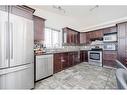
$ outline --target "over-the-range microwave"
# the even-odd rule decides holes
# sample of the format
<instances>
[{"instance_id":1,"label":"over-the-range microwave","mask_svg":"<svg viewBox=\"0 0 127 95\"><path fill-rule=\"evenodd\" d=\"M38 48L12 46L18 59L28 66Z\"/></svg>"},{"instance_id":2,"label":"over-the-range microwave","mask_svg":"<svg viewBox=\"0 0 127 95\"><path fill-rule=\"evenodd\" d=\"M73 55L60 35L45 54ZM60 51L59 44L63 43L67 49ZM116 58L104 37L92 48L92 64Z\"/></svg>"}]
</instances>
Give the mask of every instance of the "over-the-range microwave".
<instances>
[{"instance_id":1,"label":"over-the-range microwave","mask_svg":"<svg viewBox=\"0 0 127 95\"><path fill-rule=\"evenodd\" d=\"M104 34L103 38L103 42L113 42L117 41L117 33L115 32L113 33Z\"/></svg>"}]
</instances>

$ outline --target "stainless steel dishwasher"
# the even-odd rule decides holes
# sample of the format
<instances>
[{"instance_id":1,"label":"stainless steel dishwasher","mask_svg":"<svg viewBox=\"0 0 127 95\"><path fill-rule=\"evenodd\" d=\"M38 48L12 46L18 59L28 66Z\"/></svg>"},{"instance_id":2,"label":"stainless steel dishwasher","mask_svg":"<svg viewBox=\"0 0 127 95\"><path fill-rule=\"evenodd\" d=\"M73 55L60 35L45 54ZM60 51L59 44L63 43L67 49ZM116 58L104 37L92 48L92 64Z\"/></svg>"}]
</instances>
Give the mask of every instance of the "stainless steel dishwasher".
<instances>
[{"instance_id":1,"label":"stainless steel dishwasher","mask_svg":"<svg viewBox=\"0 0 127 95\"><path fill-rule=\"evenodd\" d=\"M35 80L37 81L49 76L53 74L53 54L48 54L46 55L42 55L36 56L36 76Z\"/></svg>"}]
</instances>

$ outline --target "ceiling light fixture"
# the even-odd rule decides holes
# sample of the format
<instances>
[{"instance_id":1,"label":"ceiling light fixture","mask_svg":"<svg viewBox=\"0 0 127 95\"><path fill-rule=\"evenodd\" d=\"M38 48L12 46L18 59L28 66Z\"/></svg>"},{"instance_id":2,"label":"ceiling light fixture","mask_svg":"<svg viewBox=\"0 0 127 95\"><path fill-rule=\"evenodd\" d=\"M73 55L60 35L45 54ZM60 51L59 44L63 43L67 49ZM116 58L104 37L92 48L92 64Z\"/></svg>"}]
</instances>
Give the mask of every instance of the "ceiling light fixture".
<instances>
[{"instance_id":1,"label":"ceiling light fixture","mask_svg":"<svg viewBox=\"0 0 127 95\"><path fill-rule=\"evenodd\" d=\"M53 5L53 8L58 10L64 13L65 13L65 10L60 6Z\"/></svg>"},{"instance_id":2,"label":"ceiling light fixture","mask_svg":"<svg viewBox=\"0 0 127 95\"><path fill-rule=\"evenodd\" d=\"M99 5L97 5L93 7L88 11L92 11L99 7Z\"/></svg>"}]
</instances>

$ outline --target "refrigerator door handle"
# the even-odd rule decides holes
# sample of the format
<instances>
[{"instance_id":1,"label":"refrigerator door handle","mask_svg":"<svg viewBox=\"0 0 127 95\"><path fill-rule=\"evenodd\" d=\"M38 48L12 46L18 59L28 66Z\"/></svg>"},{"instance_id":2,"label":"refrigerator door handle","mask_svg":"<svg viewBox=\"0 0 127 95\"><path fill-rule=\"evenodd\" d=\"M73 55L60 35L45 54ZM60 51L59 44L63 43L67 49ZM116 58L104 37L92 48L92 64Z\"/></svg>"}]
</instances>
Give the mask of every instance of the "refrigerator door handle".
<instances>
[{"instance_id":1,"label":"refrigerator door handle","mask_svg":"<svg viewBox=\"0 0 127 95\"><path fill-rule=\"evenodd\" d=\"M13 59L13 25L14 24L10 23L10 45L11 49L10 52L11 50L10 54L10 58Z\"/></svg>"},{"instance_id":2,"label":"refrigerator door handle","mask_svg":"<svg viewBox=\"0 0 127 95\"><path fill-rule=\"evenodd\" d=\"M6 40L5 38L6 42L6 60L10 59L9 58L9 48L8 50L9 46L9 23L7 22L5 22L6 34L6 38L5 36Z\"/></svg>"}]
</instances>

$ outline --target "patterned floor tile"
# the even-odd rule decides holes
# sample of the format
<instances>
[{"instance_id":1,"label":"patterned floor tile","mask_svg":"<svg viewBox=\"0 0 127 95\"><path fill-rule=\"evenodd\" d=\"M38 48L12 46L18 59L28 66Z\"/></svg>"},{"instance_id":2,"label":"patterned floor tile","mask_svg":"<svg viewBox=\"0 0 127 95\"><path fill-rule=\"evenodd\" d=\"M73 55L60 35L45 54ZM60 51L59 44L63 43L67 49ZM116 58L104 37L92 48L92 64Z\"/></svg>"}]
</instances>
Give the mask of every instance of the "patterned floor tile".
<instances>
[{"instance_id":1,"label":"patterned floor tile","mask_svg":"<svg viewBox=\"0 0 127 95\"><path fill-rule=\"evenodd\" d=\"M64 90L68 89L66 90L72 89L76 90L77 88L77 90L81 89L79 90L88 89L117 89L117 86L115 76L115 69L112 69L90 65L86 62L79 64L75 66L71 67L67 69L57 73L50 77L40 81L36 83L35 89L54 89L58 90L60 89Z\"/></svg>"}]
</instances>

